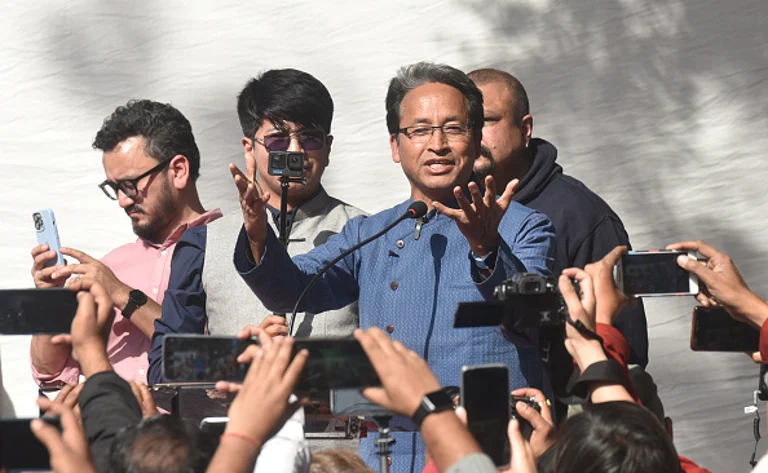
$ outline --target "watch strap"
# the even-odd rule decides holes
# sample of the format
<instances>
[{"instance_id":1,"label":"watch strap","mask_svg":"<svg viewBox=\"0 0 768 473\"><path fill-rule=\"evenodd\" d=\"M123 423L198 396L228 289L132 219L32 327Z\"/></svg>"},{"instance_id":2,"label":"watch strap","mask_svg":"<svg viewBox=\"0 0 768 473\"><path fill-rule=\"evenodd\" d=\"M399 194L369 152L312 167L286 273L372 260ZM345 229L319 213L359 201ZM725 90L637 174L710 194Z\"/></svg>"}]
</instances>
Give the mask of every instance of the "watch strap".
<instances>
[{"instance_id":1,"label":"watch strap","mask_svg":"<svg viewBox=\"0 0 768 473\"><path fill-rule=\"evenodd\" d=\"M124 317L129 319L138 308L146 304L147 300L147 296L141 290L135 289L130 292L128 302L121 312Z\"/></svg>"},{"instance_id":2,"label":"watch strap","mask_svg":"<svg viewBox=\"0 0 768 473\"><path fill-rule=\"evenodd\" d=\"M452 399L446 392L441 389L425 395L422 399L420 406L411 418L414 423L419 427L420 427L426 417L431 414L453 409L454 405Z\"/></svg>"}]
</instances>

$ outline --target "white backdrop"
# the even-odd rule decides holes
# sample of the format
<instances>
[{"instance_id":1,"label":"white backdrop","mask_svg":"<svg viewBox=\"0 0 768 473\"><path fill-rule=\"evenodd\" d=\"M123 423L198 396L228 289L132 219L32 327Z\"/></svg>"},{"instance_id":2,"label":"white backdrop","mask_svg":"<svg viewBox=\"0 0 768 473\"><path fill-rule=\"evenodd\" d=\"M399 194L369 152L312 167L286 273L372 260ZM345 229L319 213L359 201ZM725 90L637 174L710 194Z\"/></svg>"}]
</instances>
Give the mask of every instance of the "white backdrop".
<instances>
[{"instance_id":1,"label":"white backdrop","mask_svg":"<svg viewBox=\"0 0 768 473\"><path fill-rule=\"evenodd\" d=\"M406 198L407 182L389 155L383 105L387 82L400 65L423 60L445 62L466 70L488 66L504 68L519 77L529 91L537 134L559 146L562 166L605 198L622 217L636 248L660 247L676 239L700 237L732 253L756 292L768 295L759 270L766 262L766 159L762 159L768 144L768 27L766 0L525 0L507 1L362 2L294 0L282 3L190 0L143 1L39 0L32 2L6 1L0 10L0 256L5 270L0 275L0 288L31 286L29 250L35 243L30 214L48 206L56 211L62 243L99 256L133 237L127 217L95 187L103 178L99 154L89 146L104 117L131 98L147 98L174 103L191 121L203 156L200 190L207 208L236 209L235 192L228 175L227 162L242 163L235 97L248 78L267 68L293 67L309 71L325 83L336 101L334 151L324 182L330 193L374 213ZM757 382L757 368L742 355L694 354L687 348L693 299L647 303L651 337L651 371L660 384L660 394L676 427L676 443L680 451L716 472L746 471L752 445L751 419L741 413ZM32 390L27 359L28 338L6 337L0 341L5 391L15 398ZM4 400L5 415L29 415L35 407L26 399L11 404Z\"/></svg>"}]
</instances>

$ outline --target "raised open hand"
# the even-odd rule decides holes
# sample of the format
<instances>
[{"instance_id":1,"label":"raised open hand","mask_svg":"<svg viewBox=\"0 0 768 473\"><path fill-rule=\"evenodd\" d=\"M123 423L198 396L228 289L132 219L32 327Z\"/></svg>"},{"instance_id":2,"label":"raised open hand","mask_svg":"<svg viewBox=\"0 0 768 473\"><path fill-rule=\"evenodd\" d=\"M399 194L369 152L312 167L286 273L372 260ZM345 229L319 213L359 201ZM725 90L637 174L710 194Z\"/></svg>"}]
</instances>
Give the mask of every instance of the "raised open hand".
<instances>
[{"instance_id":1,"label":"raised open hand","mask_svg":"<svg viewBox=\"0 0 768 473\"><path fill-rule=\"evenodd\" d=\"M239 201L241 206L245 227L255 261L260 261L264 248L265 241L267 233L267 224L266 205L270 198L270 193L262 191L257 181L251 181L235 164L230 164L229 168L239 194Z\"/></svg>"}]
</instances>

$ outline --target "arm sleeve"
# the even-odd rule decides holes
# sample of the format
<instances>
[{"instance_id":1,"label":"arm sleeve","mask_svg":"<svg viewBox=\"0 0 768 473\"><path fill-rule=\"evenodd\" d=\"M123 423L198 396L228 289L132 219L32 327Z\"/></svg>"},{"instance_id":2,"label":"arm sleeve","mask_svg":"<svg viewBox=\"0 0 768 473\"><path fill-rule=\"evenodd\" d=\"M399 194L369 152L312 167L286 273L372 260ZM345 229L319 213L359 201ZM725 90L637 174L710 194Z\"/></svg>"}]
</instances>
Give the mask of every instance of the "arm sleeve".
<instances>
[{"instance_id":1,"label":"arm sleeve","mask_svg":"<svg viewBox=\"0 0 768 473\"><path fill-rule=\"evenodd\" d=\"M73 359L71 352L70 352L67 357L66 363L59 373L51 374L47 374L39 372L34 365L35 364L30 362L33 378L39 387L56 386L67 384L78 384L81 372L79 364Z\"/></svg>"},{"instance_id":2,"label":"arm sleeve","mask_svg":"<svg viewBox=\"0 0 768 473\"><path fill-rule=\"evenodd\" d=\"M577 244L573 259L573 265L582 269L588 264L600 260L617 246L624 245L631 247L626 231L618 218L611 215L606 215L598 222L584 240ZM647 321L642 300L638 300L636 305L623 307L617 315L614 321L614 325L624 336L629 345L630 352L629 363L638 364L644 367L648 365L648 332Z\"/></svg>"},{"instance_id":3,"label":"arm sleeve","mask_svg":"<svg viewBox=\"0 0 768 473\"><path fill-rule=\"evenodd\" d=\"M290 313L304 288L324 266L348 248L352 247L360 241L360 226L365 217L360 216L348 221L339 234L331 236L326 243L315 248L308 253L291 258L272 230L269 226L264 253L260 262L255 263L244 228L242 228L237 240L234 256L235 267L246 283L267 309L277 313ZM357 300L359 291L357 280L357 265L359 261L359 251L355 251L335 264L315 283L303 300L297 311L318 313L341 308Z\"/></svg>"},{"instance_id":4,"label":"arm sleeve","mask_svg":"<svg viewBox=\"0 0 768 473\"><path fill-rule=\"evenodd\" d=\"M78 400L81 411L82 422L96 469L100 473L109 471L109 452L115 436L123 429L138 424L142 418L141 408L134 396L129 384L112 371L105 371L91 376L85 383Z\"/></svg>"},{"instance_id":5,"label":"arm sleeve","mask_svg":"<svg viewBox=\"0 0 768 473\"><path fill-rule=\"evenodd\" d=\"M206 296L202 282L202 276L205 254L207 230L204 225L187 230L177 244L172 258L169 282L162 304L162 316L154 321L155 330L152 340L152 346L148 356L149 363L148 380L151 385L163 382L162 369L162 343L166 334L179 333L204 333L206 322Z\"/></svg>"},{"instance_id":6,"label":"arm sleeve","mask_svg":"<svg viewBox=\"0 0 768 473\"><path fill-rule=\"evenodd\" d=\"M472 277L485 299L492 299L494 288L517 273L526 272L532 272L544 275L551 274L556 250L554 228L550 220L542 213L534 212L527 216L519 227L510 231L504 228L503 219L499 229L500 234L499 249L493 272L488 278L483 281L470 254Z\"/></svg>"}]
</instances>

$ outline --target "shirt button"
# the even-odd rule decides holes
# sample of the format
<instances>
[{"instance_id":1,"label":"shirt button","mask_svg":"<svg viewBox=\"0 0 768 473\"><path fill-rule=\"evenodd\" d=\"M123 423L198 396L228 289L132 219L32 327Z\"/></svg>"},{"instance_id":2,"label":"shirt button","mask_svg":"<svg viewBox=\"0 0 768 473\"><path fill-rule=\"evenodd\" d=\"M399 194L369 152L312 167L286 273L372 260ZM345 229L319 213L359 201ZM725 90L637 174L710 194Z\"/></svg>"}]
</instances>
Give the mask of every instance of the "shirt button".
<instances>
[{"instance_id":1,"label":"shirt button","mask_svg":"<svg viewBox=\"0 0 768 473\"><path fill-rule=\"evenodd\" d=\"M145 371L144 369L140 369L139 371L139 375L143 375L141 376L145 375Z\"/></svg>"},{"instance_id":2,"label":"shirt button","mask_svg":"<svg viewBox=\"0 0 768 473\"><path fill-rule=\"evenodd\" d=\"M388 334L392 334L393 333L395 328L393 324L391 324L386 326L386 330Z\"/></svg>"},{"instance_id":3,"label":"shirt button","mask_svg":"<svg viewBox=\"0 0 768 473\"><path fill-rule=\"evenodd\" d=\"M157 289L156 287L152 289L153 293L156 294L158 293L158 287Z\"/></svg>"},{"instance_id":4,"label":"shirt button","mask_svg":"<svg viewBox=\"0 0 768 473\"><path fill-rule=\"evenodd\" d=\"M161 255L165 255L167 253L167 249L163 249L161 252Z\"/></svg>"},{"instance_id":5,"label":"shirt button","mask_svg":"<svg viewBox=\"0 0 768 473\"><path fill-rule=\"evenodd\" d=\"M403 240L399 240L396 242L396 246L401 249L405 246L405 244Z\"/></svg>"},{"instance_id":6,"label":"shirt button","mask_svg":"<svg viewBox=\"0 0 768 473\"><path fill-rule=\"evenodd\" d=\"M398 283L395 281L394 281L390 283L390 287L393 291L397 289L398 287Z\"/></svg>"}]
</instances>

